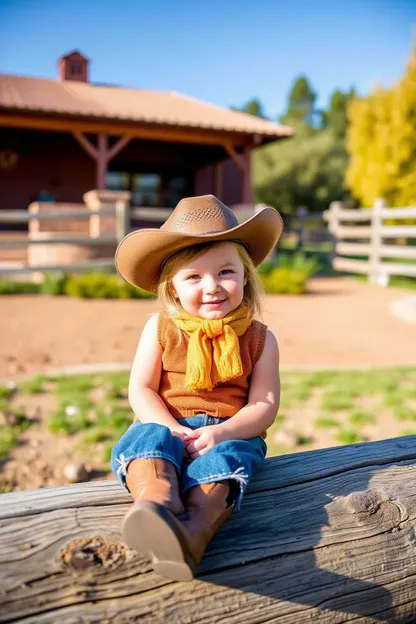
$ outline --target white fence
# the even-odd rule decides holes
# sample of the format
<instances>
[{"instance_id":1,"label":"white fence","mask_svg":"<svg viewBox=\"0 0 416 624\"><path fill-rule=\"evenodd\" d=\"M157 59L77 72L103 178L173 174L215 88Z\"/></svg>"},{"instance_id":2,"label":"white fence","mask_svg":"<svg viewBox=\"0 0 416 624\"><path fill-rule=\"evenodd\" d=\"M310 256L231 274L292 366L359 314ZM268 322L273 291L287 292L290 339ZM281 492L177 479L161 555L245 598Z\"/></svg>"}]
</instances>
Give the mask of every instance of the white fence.
<instances>
[{"instance_id":1,"label":"white fence","mask_svg":"<svg viewBox=\"0 0 416 624\"><path fill-rule=\"evenodd\" d=\"M401 221L407 219L416 219L416 207L398 208L388 208L383 199L377 199L372 208L367 209L353 210L344 209L342 202L333 202L329 210L324 213L324 218L328 223L329 230L336 240L333 268L340 271L367 274L371 282L386 286L391 275L416 277L416 264L404 260L416 260L416 245L409 245L407 239L416 239L416 225L397 224L391 225L385 224L387 220ZM366 260L347 256L367 256Z\"/></svg>"}]
</instances>

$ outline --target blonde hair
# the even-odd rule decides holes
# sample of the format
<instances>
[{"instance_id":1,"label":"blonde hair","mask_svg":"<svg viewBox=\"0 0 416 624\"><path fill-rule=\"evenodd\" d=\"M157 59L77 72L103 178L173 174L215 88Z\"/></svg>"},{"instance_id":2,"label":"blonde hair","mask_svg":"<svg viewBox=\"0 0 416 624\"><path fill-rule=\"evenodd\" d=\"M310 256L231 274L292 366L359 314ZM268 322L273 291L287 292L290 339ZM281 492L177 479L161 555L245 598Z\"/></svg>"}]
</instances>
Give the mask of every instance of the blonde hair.
<instances>
[{"instance_id":1,"label":"blonde hair","mask_svg":"<svg viewBox=\"0 0 416 624\"><path fill-rule=\"evenodd\" d=\"M244 288L244 294L243 301L252 314L253 318L257 318L261 316L261 296L263 289L261 282L257 274L255 266L245 246L235 241L216 241L195 245L185 248L175 253L165 261L163 265L157 290L157 294L163 310L170 316L177 316L180 312L180 305L172 290L172 278L184 265L200 256L211 248L218 246L224 242L234 242L237 246L239 256L243 264L245 276L247 278L247 282Z\"/></svg>"}]
</instances>

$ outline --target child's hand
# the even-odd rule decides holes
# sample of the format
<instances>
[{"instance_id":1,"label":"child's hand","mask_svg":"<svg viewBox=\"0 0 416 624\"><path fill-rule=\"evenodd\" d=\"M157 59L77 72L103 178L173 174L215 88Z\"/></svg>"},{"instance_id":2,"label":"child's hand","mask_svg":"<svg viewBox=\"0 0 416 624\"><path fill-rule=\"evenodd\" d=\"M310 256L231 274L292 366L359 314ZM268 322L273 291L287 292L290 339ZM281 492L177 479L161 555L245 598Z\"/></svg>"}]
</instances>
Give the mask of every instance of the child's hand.
<instances>
[{"instance_id":1,"label":"child's hand","mask_svg":"<svg viewBox=\"0 0 416 624\"><path fill-rule=\"evenodd\" d=\"M170 429L173 436L180 438L184 444L184 458L189 462L191 458L188 453L186 447L186 443L191 439L190 437L193 433L193 429L180 425L178 425Z\"/></svg>"},{"instance_id":2,"label":"child's hand","mask_svg":"<svg viewBox=\"0 0 416 624\"><path fill-rule=\"evenodd\" d=\"M183 426L178 424L170 429L173 436L179 437L184 443L190 439L192 434L193 434L193 430L191 428Z\"/></svg>"},{"instance_id":3,"label":"child's hand","mask_svg":"<svg viewBox=\"0 0 416 624\"><path fill-rule=\"evenodd\" d=\"M207 426L192 430L190 437L192 440L185 443L186 450L191 459L194 459L204 454L224 439L220 427L216 426Z\"/></svg>"}]
</instances>

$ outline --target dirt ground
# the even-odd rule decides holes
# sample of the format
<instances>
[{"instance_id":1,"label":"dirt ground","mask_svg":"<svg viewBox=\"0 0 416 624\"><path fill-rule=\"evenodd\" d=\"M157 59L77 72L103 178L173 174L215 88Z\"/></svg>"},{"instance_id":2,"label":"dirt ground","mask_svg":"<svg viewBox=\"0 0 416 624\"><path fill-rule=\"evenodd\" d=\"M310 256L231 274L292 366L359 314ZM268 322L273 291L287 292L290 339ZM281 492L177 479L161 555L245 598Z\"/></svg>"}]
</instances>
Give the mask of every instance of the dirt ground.
<instances>
[{"instance_id":1,"label":"dirt ground","mask_svg":"<svg viewBox=\"0 0 416 624\"><path fill-rule=\"evenodd\" d=\"M389 309L391 302L409 297L409 291L386 289L357 282L349 278L319 278L310 281L310 293L302 296L266 296L264 303L264 320L277 337L280 347L282 368L395 366L416 364L415 336L416 327L393 316ZM3 296L0 300L0 379L18 379L39 373L82 364L111 363L129 364L132 360L141 331L148 316L158 309L157 302L150 300L86 300L41 296Z\"/></svg>"},{"instance_id":2,"label":"dirt ground","mask_svg":"<svg viewBox=\"0 0 416 624\"><path fill-rule=\"evenodd\" d=\"M345 278L312 279L309 294L304 296L267 296L264 303L264 320L278 338L281 354L281 366L285 369L378 367L416 364L416 326L398 319L388 309L392 302L408 298L410 292L365 285ZM118 363L128 366L132 360L140 333L148 316L158 309L156 301L140 300L86 300L33 296L0 298L1 323L0 334L0 380L16 380L73 366ZM65 465L82 464L88 472L88 479L114 478L111 474L100 472L100 443L91 446L88 456L77 447L77 436L53 435L48 432L46 414L52 410L53 395L45 394L25 397L21 405L36 423L21 435L17 446L0 469L0 491L17 490L56 486L71 482L65 475ZM311 449L331 445L331 439L325 440L326 432L321 430ZM306 407L311 413L311 423L315 415L316 396Z\"/></svg>"}]
</instances>

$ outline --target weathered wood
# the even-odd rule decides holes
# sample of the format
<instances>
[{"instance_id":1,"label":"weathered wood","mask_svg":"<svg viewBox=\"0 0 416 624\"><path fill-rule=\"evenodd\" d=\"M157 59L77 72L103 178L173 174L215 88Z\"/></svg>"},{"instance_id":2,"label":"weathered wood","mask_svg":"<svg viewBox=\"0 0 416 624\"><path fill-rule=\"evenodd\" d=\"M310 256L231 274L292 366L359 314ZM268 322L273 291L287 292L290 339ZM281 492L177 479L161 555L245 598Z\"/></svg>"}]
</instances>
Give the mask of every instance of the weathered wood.
<instances>
[{"instance_id":1,"label":"weathered wood","mask_svg":"<svg viewBox=\"0 0 416 624\"><path fill-rule=\"evenodd\" d=\"M314 622L329 624L351 621L368 624L378 622L416 622L416 436L391 440L310 452L270 459L250 487L240 511L223 526L208 548L196 580L191 583L172 583L154 574L149 565L120 543L120 523L130 501L129 495L114 481L101 482L0 495L0 622L50 623L95 622L168 622L241 623L277 622L287 624Z\"/></svg>"}]
</instances>

